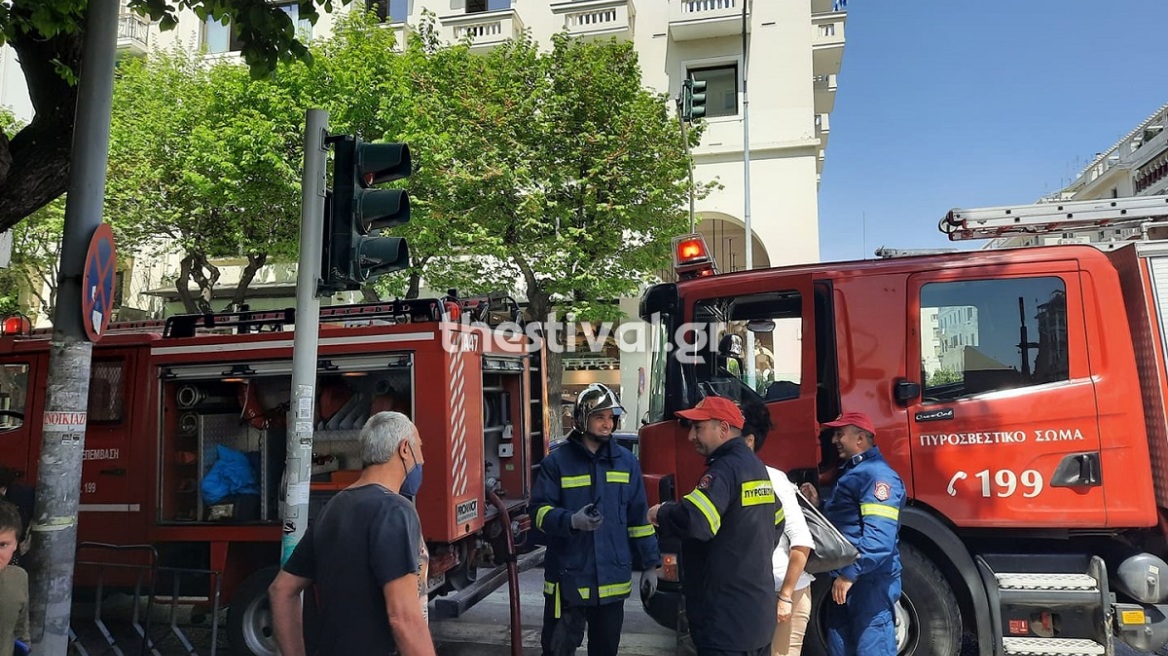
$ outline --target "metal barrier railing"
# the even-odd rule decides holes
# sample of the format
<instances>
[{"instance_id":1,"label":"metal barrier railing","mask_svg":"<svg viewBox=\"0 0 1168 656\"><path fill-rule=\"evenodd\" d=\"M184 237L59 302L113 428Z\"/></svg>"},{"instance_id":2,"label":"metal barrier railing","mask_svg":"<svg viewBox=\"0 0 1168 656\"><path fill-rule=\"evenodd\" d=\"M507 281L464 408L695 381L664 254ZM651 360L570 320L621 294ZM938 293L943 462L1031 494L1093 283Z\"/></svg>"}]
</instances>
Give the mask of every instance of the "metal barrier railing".
<instances>
[{"instance_id":1,"label":"metal barrier railing","mask_svg":"<svg viewBox=\"0 0 1168 656\"><path fill-rule=\"evenodd\" d=\"M85 542L78 545L77 570L90 569L97 575L93 608L93 624L105 644L102 651L91 653L85 646L74 628L70 627L70 651L78 656L126 656L127 652L144 655L163 656L158 648L162 641L173 637L187 656L198 656L198 651L178 621L178 610L183 601L182 588L184 580L195 578L209 583L205 603L210 605L212 627L209 656L217 654L221 593L221 573L215 570L164 566L159 565L157 550L149 545L119 545ZM119 580L134 579L130 622L133 636L118 636L103 615L107 583L115 571L122 574ZM164 634L159 636L151 628L156 605L168 603L170 607ZM82 552L104 553L108 558L82 559ZM168 594L159 594L159 584L170 580ZM144 619L141 600L146 597ZM141 562L117 562L136 559ZM193 600L199 603L204 597L198 597Z\"/></svg>"}]
</instances>

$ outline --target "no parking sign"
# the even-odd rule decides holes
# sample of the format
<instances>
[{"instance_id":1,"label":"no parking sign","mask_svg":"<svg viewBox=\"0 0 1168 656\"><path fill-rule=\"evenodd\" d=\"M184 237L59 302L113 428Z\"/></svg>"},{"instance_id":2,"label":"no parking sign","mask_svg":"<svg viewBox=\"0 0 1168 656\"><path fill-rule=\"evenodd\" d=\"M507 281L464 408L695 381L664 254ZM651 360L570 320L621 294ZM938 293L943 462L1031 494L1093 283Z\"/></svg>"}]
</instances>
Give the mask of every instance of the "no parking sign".
<instances>
[{"instance_id":1,"label":"no parking sign","mask_svg":"<svg viewBox=\"0 0 1168 656\"><path fill-rule=\"evenodd\" d=\"M84 267L82 297L82 321L89 340L95 343L103 335L108 325L113 308L116 274L116 252L112 229L107 223L101 223L95 231L89 246Z\"/></svg>"}]
</instances>

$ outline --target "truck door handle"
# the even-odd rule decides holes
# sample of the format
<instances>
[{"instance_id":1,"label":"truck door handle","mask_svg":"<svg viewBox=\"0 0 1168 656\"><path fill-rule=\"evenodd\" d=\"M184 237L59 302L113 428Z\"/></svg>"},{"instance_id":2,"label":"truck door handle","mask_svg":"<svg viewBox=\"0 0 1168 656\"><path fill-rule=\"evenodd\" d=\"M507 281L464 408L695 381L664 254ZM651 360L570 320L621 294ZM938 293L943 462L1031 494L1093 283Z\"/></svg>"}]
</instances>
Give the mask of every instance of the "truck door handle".
<instances>
[{"instance_id":1,"label":"truck door handle","mask_svg":"<svg viewBox=\"0 0 1168 656\"><path fill-rule=\"evenodd\" d=\"M893 388L895 401L900 405L904 406L914 399L918 398L921 393L921 388L920 384L903 378L900 378L895 381Z\"/></svg>"},{"instance_id":2,"label":"truck door handle","mask_svg":"<svg viewBox=\"0 0 1168 656\"><path fill-rule=\"evenodd\" d=\"M108 468L106 469L102 469L99 473L103 475L120 476L126 476L126 468Z\"/></svg>"},{"instance_id":3,"label":"truck door handle","mask_svg":"<svg viewBox=\"0 0 1168 656\"><path fill-rule=\"evenodd\" d=\"M1061 460L1053 475L1050 483L1051 487L1095 487L1101 485L1100 464L1100 456L1098 452L1068 454Z\"/></svg>"}]
</instances>

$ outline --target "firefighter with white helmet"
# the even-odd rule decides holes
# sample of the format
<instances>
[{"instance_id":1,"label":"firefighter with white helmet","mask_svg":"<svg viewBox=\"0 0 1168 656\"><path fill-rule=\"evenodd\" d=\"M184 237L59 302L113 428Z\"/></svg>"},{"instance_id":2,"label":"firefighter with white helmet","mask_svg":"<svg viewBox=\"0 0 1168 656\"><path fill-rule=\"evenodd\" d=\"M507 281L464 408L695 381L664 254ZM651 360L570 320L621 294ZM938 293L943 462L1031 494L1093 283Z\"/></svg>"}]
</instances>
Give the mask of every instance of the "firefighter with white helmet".
<instances>
[{"instance_id":1,"label":"firefighter with white helmet","mask_svg":"<svg viewBox=\"0 0 1168 656\"><path fill-rule=\"evenodd\" d=\"M623 618L624 601L632 592L632 569L641 570L641 595L652 595L656 589L656 568L661 562L654 530L647 520L646 496L637 458L611 438L624 411L616 394L604 384L591 384L578 395L573 414L574 428L564 445L553 451L542 461L532 496L536 527L548 536L545 563L545 609L541 643L544 656L573 654L582 641L587 624L589 656L615 656L618 651Z\"/></svg>"}]
</instances>

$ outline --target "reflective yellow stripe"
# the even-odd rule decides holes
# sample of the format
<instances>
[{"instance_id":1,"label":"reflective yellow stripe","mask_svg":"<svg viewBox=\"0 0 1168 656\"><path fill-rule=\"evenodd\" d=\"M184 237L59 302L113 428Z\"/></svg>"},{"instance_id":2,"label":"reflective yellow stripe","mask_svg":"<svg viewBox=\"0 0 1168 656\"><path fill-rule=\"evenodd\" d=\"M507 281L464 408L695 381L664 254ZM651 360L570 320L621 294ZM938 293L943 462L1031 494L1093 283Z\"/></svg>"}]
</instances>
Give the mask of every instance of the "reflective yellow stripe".
<instances>
[{"instance_id":1,"label":"reflective yellow stripe","mask_svg":"<svg viewBox=\"0 0 1168 656\"><path fill-rule=\"evenodd\" d=\"M546 581L544 583L544 594L551 595L555 594L555 583Z\"/></svg>"},{"instance_id":2,"label":"reflective yellow stripe","mask_svg":"<svg viewBox=\"0 0 1168 656\"><path fill-rule=\"evenodd\" d=\"M745 506L760 505L768 503L774 503L775 499L772 485L769 480L743 481L741 488L741 504Z\"/></svg>"},{"instance_id":3,"label":"reflective yellow stripe","mask_svg":"<svg viewBox=\"0 0 1168 656\"><path fill-rule=\"evenodd\" d=\"M714 505L706 495L701 491L695 489L683 499L690 501L705 517L710 527L712 535L716 535L720 528L721 520L720 515Z\"/></svg>"},{"instance_id":4,"label":"reflective yellow stripe","mask_svg":"<svg viewBox=\"0 0 1168 656\"><path fill-rule=\"evenodd\" d=\"M775 513L775 524L776 526L781 523L785 520L785 511L781 506Z\"/></svg>"},{"instance_id":5,"label":"reflective yellow stripe","mask_svg":"<svg viewBox=\"0 0 1168 656\"><path fill-rule=\"evenodd\" d=\"M630 472L624 471L606 471L606 481L610 483L630 483Z\"/></svg>"},{"instance_id":6,"label":"reflective yellow stripe","mask_svg":"<svg viewBox=\"0 0 1168 656\"><path fill-rule=\"evenodd\" d=\"M639 526L629 526L627 530L629 538L639 538L654 536L654 527L651 525L641 525Z\"/></svg>"},{"instance_id":7,"label":"reflective yellow stripe","mask_svg":"<svg viewBox=\"0 0 1168 656\"><path fill-rule=\"evenodd\" d=\"M554 584L555 593L554 596L554 617L558 619L561 615L561 608L560 589L559 584Z\"/></svg>"},{"instance_id":8,"label":"reflective yellow stripe","mask_svg":"<svg viewBox=\"0 0 1168 656\"><path fill-rule=\"evenodd\" d=\"M584 475L565 477L561 477L561 487L565 489L581 487L587 487L591 485L591 477L588 473Z\"/></svg>"},{"instance_id":9,"label":"reflective yellow stripe","mask_svg":"<svg viewBox=\"0 0 1168 656\"><path fill-rule=\"evenodd\" d=\"M862 516L876 516L894 520L899 520L899 509L897 508L881 504L869 503L861 504L860 509Z\"/></svg>"},{"instance_id":10,"label":"reflective yellow stripe","mask_svg":"<svg viewBox=\"0 0 1168 656\"><path fill-rule=\"evenodd\" d=\"M590 588L578 588L579 594L582 600L588 600L590 597Z\"/></svg>"},{"instance_id":11,"label":"reflective yellow stripe","mask_svg":"<svg viewBox=\"0 0 1168 656\"><path fill-rule=\"evenodd\" d=\"M599 587L599 598L603 599L609 597L631 594L632 586L631 581L625 583L605 585Z\"/></svg>"},{"instance_id":12,"label":"reflective yellow stripe","mask_svg":"<svg viewBox=\"0 0 1168 656\"><path fill-rule=\"evenodd\" d=\"M537 510L536 517L536 527L542 529L543 520L546 514L554 508L550 505L546 505L541 507Z\"/></svg>"}]
</instances>

